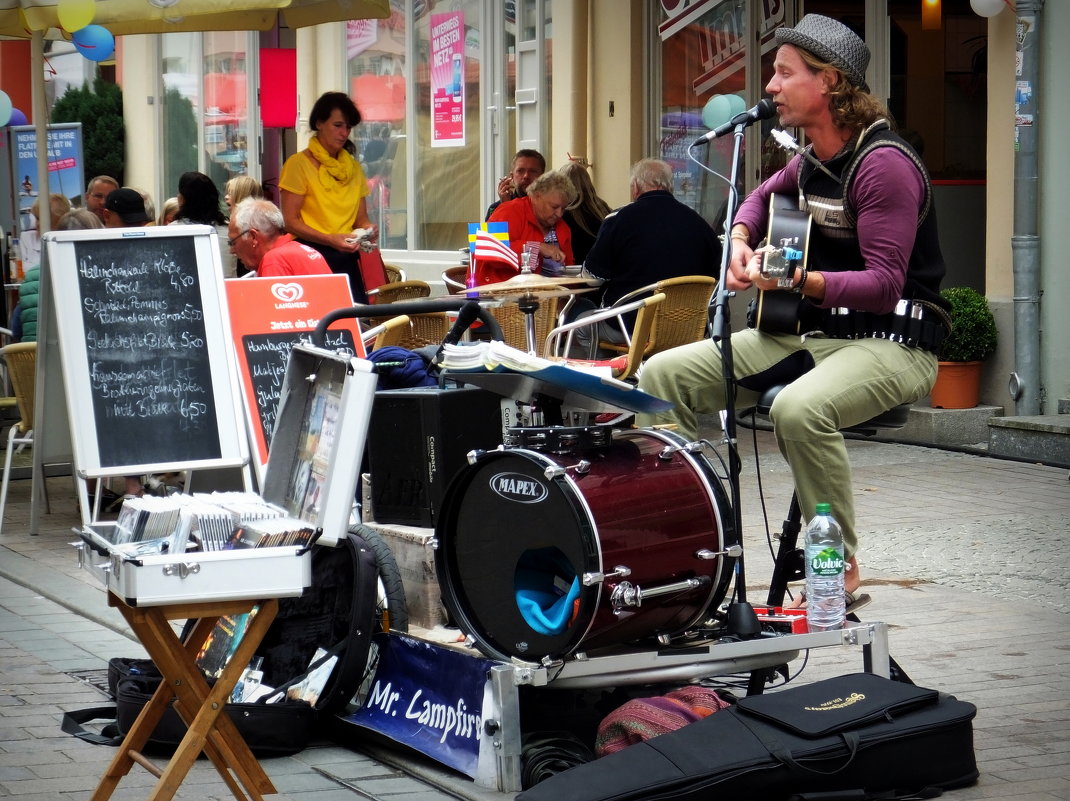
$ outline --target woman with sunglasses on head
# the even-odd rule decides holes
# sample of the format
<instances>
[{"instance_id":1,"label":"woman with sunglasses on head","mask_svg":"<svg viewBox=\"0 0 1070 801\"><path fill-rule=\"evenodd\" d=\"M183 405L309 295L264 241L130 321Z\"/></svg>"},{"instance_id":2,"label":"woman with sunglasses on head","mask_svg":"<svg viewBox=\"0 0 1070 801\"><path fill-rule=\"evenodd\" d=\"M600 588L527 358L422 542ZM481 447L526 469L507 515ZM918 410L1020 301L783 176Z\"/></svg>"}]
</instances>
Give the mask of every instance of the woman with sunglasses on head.
<instances>
[{"instance_id":1,"label":"woman with sunglasses on head","mask_svg":"<svg viewBox=\"0 0 1070 801\"><path fill-rule=\"evenodd\" d=\"M361 116L352 100L342 92L327 92L317 100L309 114L309 125L313 132L308 147L287 159L280 175L281 207L287 229L298 241L320 251L334 272L348 275L354 302L366 304L367 298L360 271L360 255L361 237L354 235L355 229L364 229L368 242L375 242L379 230L369 219L366 199L370 191L364 172L355 156L355 146L350 137L352 129L361 122Z\"/></svg>"}]
</instances>

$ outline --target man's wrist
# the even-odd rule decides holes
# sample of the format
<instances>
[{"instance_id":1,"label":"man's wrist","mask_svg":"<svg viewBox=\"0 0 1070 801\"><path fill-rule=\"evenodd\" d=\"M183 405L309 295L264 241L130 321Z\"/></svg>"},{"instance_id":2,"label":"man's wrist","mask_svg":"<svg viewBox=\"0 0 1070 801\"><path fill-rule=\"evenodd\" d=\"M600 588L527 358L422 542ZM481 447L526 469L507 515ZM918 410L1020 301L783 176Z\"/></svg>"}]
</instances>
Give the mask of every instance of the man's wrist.
<instances>
[{"instance_id":1,"label":"man's wrist","mask_svg":"<svg viewBox=\"0 0 1070 801\"><path fill-rule=\"evenodd\" d=\"M798 280L792 284L791 291L799 294L803 294L809 274L808 270L804 267L799 268L798 276Z\"/></svg>"}]
</instances>

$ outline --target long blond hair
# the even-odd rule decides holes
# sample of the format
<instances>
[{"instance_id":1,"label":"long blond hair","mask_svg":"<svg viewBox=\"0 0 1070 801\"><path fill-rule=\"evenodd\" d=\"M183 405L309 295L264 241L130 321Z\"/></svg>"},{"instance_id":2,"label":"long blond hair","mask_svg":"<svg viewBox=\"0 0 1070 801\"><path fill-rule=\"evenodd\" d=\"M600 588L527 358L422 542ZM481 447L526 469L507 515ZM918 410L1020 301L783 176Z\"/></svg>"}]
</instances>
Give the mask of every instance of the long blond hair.
<instances>
[{"instance_id":1,"label":"long blond hair","mask_svg":"<svg viewBox=\"0 0 1070 801\"><path fill-rule=\"evenodd\" d=\"M597 193L587 168L577 161L570 160L558 170L570 180L576 191L576 199L568 206L568 210L577 224L589 234L596 235L602 222L612 209Z\"/></svg>"},{"instance_id":2,"label":"long blond hair","mask_svg":"<svg viewBox=\"0 0 1070 801\"><path fill-rule=\"evenodd\" d=\"M258 198L263 198L264 194L261 184L252 177L245 175L241 175L230 178L226 183L224 189L225 198L231 210L243 200L249 197Z\"/></svg>"}]
</instances>

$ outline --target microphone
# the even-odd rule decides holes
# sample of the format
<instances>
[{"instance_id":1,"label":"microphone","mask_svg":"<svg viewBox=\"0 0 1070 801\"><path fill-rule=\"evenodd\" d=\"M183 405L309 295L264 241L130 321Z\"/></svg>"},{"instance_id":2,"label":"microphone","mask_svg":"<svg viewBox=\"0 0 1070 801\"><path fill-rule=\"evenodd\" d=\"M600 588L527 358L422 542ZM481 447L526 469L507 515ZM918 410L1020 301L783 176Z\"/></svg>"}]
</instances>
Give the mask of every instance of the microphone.
<instances>
[{"instance_id":1,"label":"microphone","mask_svg":"<svg viewBox=\"0 0 1070 801\"><path fill-rule=\"evenodd\" d=\"M725 134L732 132L737 126L747 127L755 122L773 117L776 113L776 106L770 98L763 98L753 107L737 114L725 123L717 127L695 140L692 147L706 143Z\"/></svg>"}]
</instances>

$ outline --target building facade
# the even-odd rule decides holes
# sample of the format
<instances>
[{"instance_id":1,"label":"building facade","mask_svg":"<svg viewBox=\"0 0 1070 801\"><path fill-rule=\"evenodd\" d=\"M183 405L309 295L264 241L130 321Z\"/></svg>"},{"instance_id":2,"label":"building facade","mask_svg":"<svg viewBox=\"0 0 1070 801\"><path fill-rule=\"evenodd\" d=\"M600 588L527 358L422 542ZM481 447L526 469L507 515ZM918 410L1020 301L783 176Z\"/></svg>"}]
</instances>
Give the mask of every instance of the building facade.
<instances>
[{"instance_id":1,"label":"building facade","mask_svg":"<svg viewBox=\"0 0 1070 801\"><path fill-rule=\"evenodd\" d=\"M612 206L627 202L629 165L646 155L666 158L676 171L678 196L720 228L732 155L731 136L695 147L692 143L730 110L755 104L770 74L774 29L815 11L843 20L865 37L873 54L867 77L871 90L886 100L902 131L917 144L934 179L949 285L970 285L986 293L1000 323L1000 351L987 366L982 400L1011 414L1054 413L1070 393L1070 320L1053 301L1069 294L1070 270L1044 231L1057 231L1067 192L1067 159L1049 133L1069 111L1055 79L1069 58L1054 31L1070 31L1070 10L1065 4L1019 1L1017 10L977 0L986 18L966 0L520 0L392 0L390 18L327 24L294 31L185 33L120 37L115 75L123 90L128 160L123 182L146 189L160 202L174 194L178 175L188 169L201 169L221 184L231 175L250 174L272 189L284 158L306 145L308 109L323 90L350 91L365 117L354 136L372 186L371 212L380 226L385 258L432 282L467 243L467 224L480 220L516 148L536 147L554 168L570 158L587 160L599 192ZM741 182L747 190L787 158L768 136L771 120L747 135ZM1040 200L1033 211L1023 209L1022 143L1035 141ZM1017 320L1036 319L1036 343L1024 350ZM0 44L0 84L7 88L13 76ZM1013 371L1028 385L1015 401L1007 381ZM1036 289L1021 297L1025 267L1035 273ZM1021 72L1036 63L1035 80Z\"/></svg>"}]
</instances>

